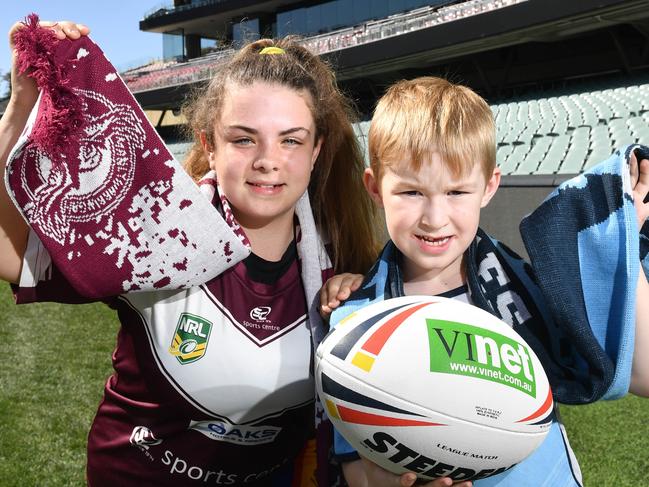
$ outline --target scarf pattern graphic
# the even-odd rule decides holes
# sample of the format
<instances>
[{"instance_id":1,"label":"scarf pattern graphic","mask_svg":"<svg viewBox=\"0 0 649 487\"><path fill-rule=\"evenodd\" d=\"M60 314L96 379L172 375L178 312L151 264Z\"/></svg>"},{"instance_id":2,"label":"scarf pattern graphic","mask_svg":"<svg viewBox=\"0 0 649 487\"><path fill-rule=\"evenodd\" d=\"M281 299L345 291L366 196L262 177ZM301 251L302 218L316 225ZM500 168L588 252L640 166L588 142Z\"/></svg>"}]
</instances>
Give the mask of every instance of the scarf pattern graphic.
<instances>
[{"instance_id":1,"label":"scarf pattern graphic","mask_svg":"<svg viewBox=\"0 0 649 487\"><path fill-rule=\"evenodd\" d=\"M58 40L50 30L39 27L37 17L33 14L15 36L19 67L35 79L42 92L22 135L10 154L5 178L11 197L58 267L82 296L97 299L134 291L177 289L206 282L248 255L250 251L231 230L219 213L201 194L197 186L173 157L116 71L96 44L86 36L76 40Z\"/></svg>"}]
</instances>

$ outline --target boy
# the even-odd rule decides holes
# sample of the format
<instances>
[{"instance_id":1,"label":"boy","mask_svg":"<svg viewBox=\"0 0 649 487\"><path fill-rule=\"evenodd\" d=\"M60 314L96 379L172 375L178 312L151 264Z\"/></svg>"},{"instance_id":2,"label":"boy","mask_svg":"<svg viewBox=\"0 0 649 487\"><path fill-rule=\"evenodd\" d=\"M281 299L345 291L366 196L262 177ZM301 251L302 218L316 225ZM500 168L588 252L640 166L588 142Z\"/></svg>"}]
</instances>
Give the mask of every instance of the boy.
<instances>
[{"instance_id":1,"label":"boy","mask_svg":"<svg viewBox=\"0 0 649 487\"><path fill-rule=\"evenodd\" d=\"M496 162L494 120L488 104L470 89L431 76L394 84L378 103L369 132L370 167L365 171L365 185L373 200L384 209L387 230L390 238L379 259L365 277L361 288L358 276L341 276L325 286L321 298L323 312L335 308L354 291L345 304L332 313L332 326L357 308L378 300L405 295L436 295L460 299L487 310L511 325L526 339L540 357L550 378L557 401L579 403L623 395L628 390L643 395L648 395L649 383L645 372L649 366L641 350L649 350L645 299L634 300L636 294L649 295L647 282L643 272L638 272L637 230L649 213L648 205L642 204L649 180L649 161L644 160L637 166L633 152L626 154L632 166L632 179L626 173L625 189L633 193L635 205L623 206L625 217L635 232L635 246L629 252L636 267L625 282L626 298L637 313L637 326L632 313L616 333L631 338L614 351L606 350L612 357L613 365L599 354L583 350L584 342L596 343L610 322L617 324L612 314L602 323L588 323L589 317L584 316L588 339L556 318L559 314L543 298L528 265L479 229L480 210L488 204L498 188L501 174ZM477 486L581 486L581 472L557 417L546 440L534 454L508 472L477 482ZM335 449L350 485L412 485L415 475L393 476L364 460L337 434ZM599 382L599 376L610 376L613 372L626 378L617 382L611 378ZM436 481L430 485L450 485L450 478ZM547 291L541 278L541 290Z\"/></svg>"}]
</instances>

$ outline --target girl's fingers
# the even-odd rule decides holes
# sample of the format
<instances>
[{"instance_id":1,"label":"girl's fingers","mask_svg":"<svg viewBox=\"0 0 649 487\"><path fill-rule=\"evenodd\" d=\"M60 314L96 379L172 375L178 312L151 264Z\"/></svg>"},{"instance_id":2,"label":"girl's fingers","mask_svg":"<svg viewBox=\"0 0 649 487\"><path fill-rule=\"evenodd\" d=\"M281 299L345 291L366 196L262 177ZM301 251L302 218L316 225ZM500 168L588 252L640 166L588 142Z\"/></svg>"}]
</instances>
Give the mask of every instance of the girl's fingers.
<instances>
[{"instance_id":1,"label":"girl's fingers","mask_svg":"<svg viewBox=\"0 0 649 487\"><path fill-rule=\"evenodd\" d=\"M62 40L69 38L74 40L90 33L90 29L85 24L77 23L70 21L60 21L56 22L52 21L39 21L39 26L51 29L58 39ZM24 26L23 22L16 22L10 30L9 34L10 48L13 48L13 36L15 32Z\"/></svg>"}]
</instances>

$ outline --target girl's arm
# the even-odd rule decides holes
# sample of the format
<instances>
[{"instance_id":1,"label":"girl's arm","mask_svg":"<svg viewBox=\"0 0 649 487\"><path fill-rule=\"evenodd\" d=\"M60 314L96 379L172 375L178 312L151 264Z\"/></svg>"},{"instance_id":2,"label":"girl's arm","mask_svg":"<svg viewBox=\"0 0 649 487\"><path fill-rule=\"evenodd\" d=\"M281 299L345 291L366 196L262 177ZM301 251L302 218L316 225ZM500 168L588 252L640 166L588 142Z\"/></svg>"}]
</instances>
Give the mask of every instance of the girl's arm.
<instances>
[{"instance_id":1,"label":"girl's arm","mask_svg":"<svg viewBox=\"0 0 649 487\"><path fill-rule=\"evenodd\" d=\"M14 283L19 281L23 257L27 242L29 228L9 197L4 182L5 171L8 157L11 150L17 141L24 127L38 96L38 90L33 79L26 75L18 72L13 40L16 32L23 27L23 22L18 22L12 26L9 32L9 44L12 51L11 96L5 112L0 122L0 175L2 179L0 183L0 279ZM76 39L89 33L89 29L82 25L66 21L57 23L49 22L40 22L41 26L50 27L59 39L69 38Z\"/></svg>"}]
</instances>

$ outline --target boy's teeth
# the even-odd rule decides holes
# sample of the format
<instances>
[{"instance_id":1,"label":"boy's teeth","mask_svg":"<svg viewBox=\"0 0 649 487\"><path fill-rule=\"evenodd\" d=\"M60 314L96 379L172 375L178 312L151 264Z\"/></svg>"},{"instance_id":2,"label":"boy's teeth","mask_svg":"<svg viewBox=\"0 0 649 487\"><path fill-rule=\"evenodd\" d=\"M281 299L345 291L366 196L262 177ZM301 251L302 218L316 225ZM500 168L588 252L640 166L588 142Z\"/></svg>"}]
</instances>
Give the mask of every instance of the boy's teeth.
<instances>
[{"instance_id":1,"label":"boy's teeth","mask_svg":"<svg viewBox=\"0 0 649 487\"><path fill-rule=\"evenodd\" d=\"M442 245L446 243L449 239L449 237L444 237L436 239L423 236L420 237L420 239L424 240L424 241L433 245Z\"/></svg>"}]
</instances>

